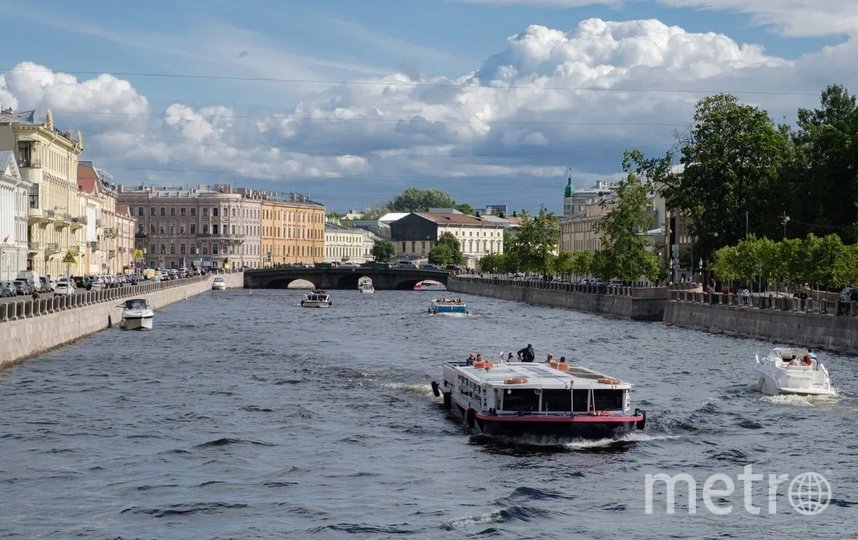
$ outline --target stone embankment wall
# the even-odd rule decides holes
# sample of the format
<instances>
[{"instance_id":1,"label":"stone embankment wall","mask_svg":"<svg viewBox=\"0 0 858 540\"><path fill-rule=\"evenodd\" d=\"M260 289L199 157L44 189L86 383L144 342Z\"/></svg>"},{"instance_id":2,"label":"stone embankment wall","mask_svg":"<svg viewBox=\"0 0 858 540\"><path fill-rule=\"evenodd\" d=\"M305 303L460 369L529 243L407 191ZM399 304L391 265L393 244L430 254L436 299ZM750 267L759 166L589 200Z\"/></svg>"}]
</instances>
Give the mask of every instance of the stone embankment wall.
<instances>
[{"instance_id":1,"label":"stone embankment wall","mask_svg":"<svg viewBox=\"0 0 858 540\"><path fill-rule=\"evenodd\" d=\"M636 320L661 321L668 290L660 288L636 288L616 286L595 286L485 278L457 277L450 277L447 287L451 291L562 308Z\"/></svg>"},{"instance_id":2,"label":"stone embankment wall","mask_svg":"<svg viewBox=\"0 0 858 540\"><path fill-rule=\"evenodd\" d=\"M695 296L679 295L666 304L664 320L667 324L727 335L765 340L777 344L789 344L829 350L850 354L858 354L858 317L853 306L845 305L845 309L837 309L837 302L802 301L791 298L777 299L773 302L766 298L753 298L746 304L734 295L723 297L719 295L702 295L698 292Z\"/></svg>"},{"instance_id":3,"label":"stone embankment wall","mask_svg":"<svg viewBox=\"0 0 858 540\"><path fill-rule=\"evenodd\" d=\"M212 275L167 282L146 282L140 285L82 293L45 299L0 303L0 368L4 367L93 333L120 324L122 309L119 305L126 299L142 297L149 299L156 311L164 306L183 300L211 289ZM243 273L223 274L229 287L241 288L243 284Z\"/></svg>"}]
</instances>

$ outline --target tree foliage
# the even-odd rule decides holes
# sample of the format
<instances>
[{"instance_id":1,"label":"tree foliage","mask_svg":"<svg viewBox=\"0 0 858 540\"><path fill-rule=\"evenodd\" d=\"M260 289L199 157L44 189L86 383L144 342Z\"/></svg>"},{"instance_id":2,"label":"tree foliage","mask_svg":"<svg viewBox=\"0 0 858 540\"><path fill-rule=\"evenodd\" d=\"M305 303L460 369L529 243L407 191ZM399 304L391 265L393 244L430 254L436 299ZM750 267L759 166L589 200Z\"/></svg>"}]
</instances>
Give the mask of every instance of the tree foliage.
<instances>
[{"instance_id":1,"label":"tree foliage","mask_svg":"<svg viewBox=\"0 0 858 540\"><path fill-rule=\"evenodd\" d=\"M463 255L461 251L461 246L459 241L452 233L447 232L442 234L436 243L429 251L428 258L430 263L439 265L460 264L463 262Z\"/></svg>"},{"instance_id":2,"label":"tree foliage","mask_svg":"<svg viewBox=\"0 0 858 540\"><path fill-rule=\"evenodd\" d=\"M395 252L394 244L386 240L375 240L371 253L374 259L379 262L388 262L393 256Z\"/></svg>"},{"instance_id":3,"label":"tree foliage","mask_svg":"<svg viewBox=\"0 0 858 540\"><path fill-rule=\"evenodd\" d=\"M556 249L560 234L558 218L554 213L546 210L542 205L538 214L531 218L524 210L521 215L522 218L516 235L510 239L510 244L506 249L518 262L518 268L526 272L540 273L546 276L553 274L553 254Z\"/></svg>"},{"instance_id":4,"label":"tree foliage","mask_svg":"<svg viewBox=\"0 0 858 540\"><path fill-rule=\"evenodd\" d=\"M412 187L407 189L390 201L387 206L390 211L397 212L417 212L426 211L430 208L453 208L455 205L453 198L446 192L436 189L423 189Z\"/></svg>"}]
</instances>

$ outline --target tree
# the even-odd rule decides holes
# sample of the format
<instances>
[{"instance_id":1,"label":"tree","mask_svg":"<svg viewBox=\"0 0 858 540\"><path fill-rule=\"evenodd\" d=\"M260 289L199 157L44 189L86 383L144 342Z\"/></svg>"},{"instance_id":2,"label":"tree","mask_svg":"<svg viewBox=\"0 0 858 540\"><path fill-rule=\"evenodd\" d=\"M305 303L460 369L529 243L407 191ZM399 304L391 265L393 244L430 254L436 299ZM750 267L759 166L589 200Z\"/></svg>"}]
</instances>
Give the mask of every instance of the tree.
<instances>
[{"instance_id":1,"label":"tree","mask_svg":"<svg viewBox=\"0 0 858 540\"><path fill-rule=\"evenodd\" d=\"M588 276L593 275L594 261L594 253L587 251L581 251L573 253L572 257L572 271L576 273L576 275Z\"/></svg>"},{"instance_id":2,"label":"tree","mask_svg":"<svg viewBox=\"0 0 858 540\"><path fill-rule=\"evenodd\" d=\"M717 244L732 245L745 236L745 211L749 217L752 230L761 236L780 237L782 226L779 218L786 207L786 195L781 188L779 175L794 154L786 127L777 128L765 111L739 103L735 97L728 94L719 94L702 99L697 103L693 126L689 134L680 141L682 172L665 174L659 187L669 206L690 217L691 233L695 238L695 250L710 256Z\"/></svg>"},{"instance_id":3,"label":"tree","mask_svg":"<svg viewBox=\"0 0 858 540\"><path fill-rule=\"evenodd\" d=\"M565 252L560 252L555 258L553 265L555 273L562 275L570 275L573 271L574 266L573 263L573 257L571 253Z\"/></svg>"},{"instance_id":4,"label":"tree","mask_svg":"<svg viewBox=\"0 0 858 540\"><path fill-rule=\"evenodd\" d=\"M652 223L648 189L634 173L628 173L627 178L619 183L613 199L601 201L603 207L612 206L596 225L597 230L602 233L602 247L601 251L605 258L602 270L612 278L617 278L627 282L636 280L643 276L652 281L657 281L660 272L658 258L647 250L645 235Z\"/></svg>"},{"instance_id":5,"label":"tree","mask_svg":"<svg viewBox=\"0 0 858 540\"><path fill-rule=\"evenodd\" d=\"M386 240L376 240L371 251L371 253L374 259L379 262L388 262L393 256L395 252L394 244Z\"/></svg>"},{"instance_id":6,"label":"tree","mask_svg":"<svg viewBox=\"0 0 858 540\"><path fill-rule=\"evenodd\" d=\"M390 201L387 205L390 211L397 212L415 212L426 211L430 208L450 208L454 207L455 203L451 196L447 193L443 191L435 189L426 190L412 187L407 189Z\"/></svg>"},{"instance_id":7,"label":"tree","mask_svg":"<svg viewBox=\"0 0 858 540\"><path fill-rule=\"evenodd\" d=\"M492 273L498 273L502 271L503 265L503 254L497 253L490 253L479 259L479 268L481 272Z\"/></svg>"},{"instance_id":8,"label":"tree","mask_svg":"<svg viewBox=\"0 0 858 540\"><path fill-rule=\"evenodd\" d=\"M540 273L547 276L553 273L553 255L559 239L559 222L557 216L552 212L546 210L542 205L538 215L532 218L525 212L521 213L522 219L515 237L511 239L508 251L518 260L520 269L527 272Z\"/></svg>"},{"instance_id":9,"label":"tree","mask_svg":"<svg viewBox=\"0 0 858 540\"><path fill-rule=\"evenodd\" d=\"M462 203L458 204L454 204L454 208L464 214L475 215L476 213L475 209L468 203Z\"/></svg>"},{"instance_id":10,"label":"tree","mask_svg":"<svg viewBox=\"0 0 858 540\"><path fill-rule=\"evenodd\" d=\"M443 233L429 252L428 257L430 263L440 265L457 264L461 264L463 260L463 255L460 248L460 243L458 239L450 233Z\"/></svg>"}]
</instances>

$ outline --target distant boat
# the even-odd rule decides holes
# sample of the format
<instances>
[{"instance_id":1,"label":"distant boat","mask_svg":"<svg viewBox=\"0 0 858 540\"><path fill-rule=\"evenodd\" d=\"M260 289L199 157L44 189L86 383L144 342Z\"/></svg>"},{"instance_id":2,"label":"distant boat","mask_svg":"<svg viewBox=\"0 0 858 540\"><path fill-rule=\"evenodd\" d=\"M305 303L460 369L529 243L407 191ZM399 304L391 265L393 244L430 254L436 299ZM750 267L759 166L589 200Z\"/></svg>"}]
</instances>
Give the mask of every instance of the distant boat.
<instances>
[{"instance_id":1,"label":"distant boat","mask_svg":"<svg viewBox=\"0 0 858 540\"><path fill-rule=\"evenodd\" d=\"M328 308L332 303L327 292L319 289L316 289L306 294L304 300L301 301L301 306L308 308Z\"/></svg>"},{"instance_id":2,"label":"distant boat","mask_svg":"<svg viewBox=\"0 0 858 540\"><path fill-rule=\"evenodd\" d=\"M434 280L424 280L417 283L413 288L414 291L443 291L447 290L446 286L442 283L438 281Z\"/></svg>"},{"instance_id":3,"label":"distant boat","mask_svg":"<svg viewBox=\"0 0 858 540\"><path fill-rule=\"evenodd\" d=\"M756 354L755 369L758 373L760 390L769 395L785 394L816 395L830 396L836 394L831 385L828 371L822 363L817 360L816 355L803 348L778 347L771 350L766 357L761 358Z\"/></svg>"},{"instance_id":4,"label":"distant boat","mask_svg":"<svg viewBox=\"0 0 858 540\"><path fill-rule=\"evenodd\" d=\"M469 314L468 306L459 298L437 298L430 301L429 312L438 315L465 316Z\"/></svg>"},{"instance_id":5,"label":"distant boat","mask_svg":"<svg viewBox=\"0 0 858 540\"><path fill-rule=\"evenodd\" d=\"M363 294L373 294L375 291L371 277L365 276L361 276L358 281L358 290Z\"/></svg>"},{"instance_id":6,"label":"distant boat","mask_svg":"<svg viewBox=\"0 0 858 540\"><path fill-rule=\"evenodd\" d=\"M153 327L153 322L154 312L148 300L144 298L127 299L123 306L122 320L119 327L128 330L151 330Z\"/></svg>"}]
</instances>

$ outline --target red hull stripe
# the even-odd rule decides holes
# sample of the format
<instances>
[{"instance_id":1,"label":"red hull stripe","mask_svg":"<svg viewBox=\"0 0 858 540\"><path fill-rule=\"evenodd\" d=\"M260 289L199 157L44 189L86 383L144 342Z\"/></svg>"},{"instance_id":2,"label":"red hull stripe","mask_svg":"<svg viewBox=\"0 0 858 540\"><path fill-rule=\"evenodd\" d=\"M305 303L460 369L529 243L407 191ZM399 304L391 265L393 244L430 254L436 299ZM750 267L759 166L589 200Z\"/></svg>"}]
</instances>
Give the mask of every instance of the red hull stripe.
<instances>
[{"instance_id":1,"label":"red hull stripe","mask_svg":"<svg viewBox=\"0 0 858 540\"><path fill-rule=\"evenodd\" d=\"M587 415L578 413L574 416L530 416L526 415L520 416L509 416L487 415L479 413L475 413L475 418L480 420L494 422L520 422L535 423L539 422L558 423L601 423L605 424L612 423L638 422L644 419L644 415L630 416L603 416ZM460 407L467 409L467 405L459 401L451 395L451 399Z\"/></svg>"}]
</instances>

